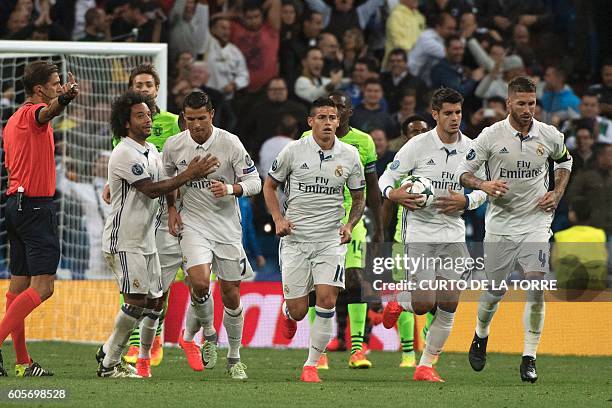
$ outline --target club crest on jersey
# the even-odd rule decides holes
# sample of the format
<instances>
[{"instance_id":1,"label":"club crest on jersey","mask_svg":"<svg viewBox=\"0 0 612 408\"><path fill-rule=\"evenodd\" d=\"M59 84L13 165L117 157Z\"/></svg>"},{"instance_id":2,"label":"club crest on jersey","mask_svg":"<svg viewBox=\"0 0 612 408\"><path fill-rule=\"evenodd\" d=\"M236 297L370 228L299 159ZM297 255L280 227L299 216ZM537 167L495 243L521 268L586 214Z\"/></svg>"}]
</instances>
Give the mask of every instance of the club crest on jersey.
<instances>
[{"instance_id":1,"label":"club crest on jersey","mask_svg":"<svg viewBox=\"0 0 612 408\"><path fill-rule=\"evenodd\" d=\"M395 170L399 168L400 164L400 161L398 160L394 160L389 167L391 170Z\"/></svg>"},{"instance_id":2,"label":"club crest on jersey","mask_svg":"<svg viewBox=\"0 0 612 408\"><path fill-rule=\"evenodd\" d=\"M543 145L542 144L538 144L538 146L536 150L537 155L539 156L543 156L545 152L545 149Z\"/></svg>"},{"instance_id":3,"label":"club crest on jersey","mask_svg":"<svg viewBox=\"0 0 612 408\"><path fill-rule=\"evenodd\" d=\"M290 290L288 285L286 284L285 284L283 289L285 294L289 294Z\"/></svg>"},{"instance_id":4,"label":"club crest on jersey","mask_svg":"<svg viewBox=\"0 0 612 408\"><path fill-rule=\"evenodd\" d=\"M144 169L141 164L134 164L131 169L132 173L137 176L141 175L144 173Z\"/></svg>"},{"instance_id":5,"label":"club crest on jersey","mask_svg":"<svg viewBox=\"0 0 612 408\"><path fill-rule=\"evenodd\" d=\"M253 166L254 162L253 161L250 157L249 154L246 154L245 157L245 164L249 167Z\"/></svg>"},{"instance_id":6,"label":"club crest on jersey","mask_svg":"<svg viewBox=\"0 0 612 408\"><path fill-rule=\"evenodd\" d=\"M343 169L341 165L338 165L335 170L335 175L338 177L342 177L343 173Z\"/></svg>"},{"instance_id":7,"label":"club crest on jersey","mask_svg":"<svg viewBox=\"0 0 612 408\"><path fill-rule=\"evenodd\" d=\"M140 287L140 283L136 278L133 282L133 284L134 288L138 288Z\"/></svg>"},{"instance_id":8,"label":"club crest on jersey","mask_svg":"<svg viewBox=\"0 0 612 408\"><path fill-rule=\"evenodd\" d=\"M271 171L276 171L278 167L278 163L276 158L273 162L273 163L271 167Z\"/></svg>"},{"instance_id":9,"label":"club crest on jersey","mask_svg":"<svg viewBox=\"0 0 612 408\"><path fill-rule=\"evenodd\" d=\"M470 161L475 159L476 158L476 154L474 149L470 149L470 150L466 156L466 160L468 160Z\"/></svg>"},{"instance_id":10,"label":"club crest on jersey","mask_svg":"<svg viewBox=\"0 0 612 408\"><path fill-rule=\"evenodd\" d=\"M162 127L158 126L156 126L152 128L152 132L154 136L159 137L162 135L162 131L163 131Z\"/></svg>"}]
</instances>

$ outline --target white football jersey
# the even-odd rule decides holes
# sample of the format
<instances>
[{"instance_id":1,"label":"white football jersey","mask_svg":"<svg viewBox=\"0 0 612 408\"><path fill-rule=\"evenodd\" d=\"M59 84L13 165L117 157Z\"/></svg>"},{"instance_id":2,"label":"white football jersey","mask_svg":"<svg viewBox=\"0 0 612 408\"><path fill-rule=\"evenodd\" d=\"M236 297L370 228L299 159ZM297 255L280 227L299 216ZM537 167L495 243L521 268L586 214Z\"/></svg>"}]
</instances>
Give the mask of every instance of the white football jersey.
<instances>
[{"instance_id":1,"label":"white football jersey","mask_svg":"<svg viewBox=\"0 0 612 408\"><path fill-rule=\"evenodd\" d=\"M379 186L384 196L387 189L393 189L404 178L409 175L422 176L431 180L435 197L448 196L448 188L462 194L464 190L455 174L460 161L470 149L473 141L464 135L460 134L456 143L450 148L443 144L435 128L427 132L416 136L409 140L396 154L393 161L387 168L379 180ZM403 210L402 240L405 242L465 242L465 223L460 214L454 215L440 214L435 206L431 205L425 208L415 211ZM486 200L486 196L484 192L479 191L471 196L478 198L469 208L475 208Z\"/></svg>"},{"instance_id":2,"label":"white football jersey","mask_svg":"<svg viewBox=\"0 0 612 408\"><path fill-rule=\"evenodd\" d=\"M504 197L496 198L489 198L490 204L487 209L485 221L486 232L499 235L517 235L550 228L553 216L552 212L546 212L538 207L538 201L547 193L549 186L549 171L548 159L566 160L556 164L555 167L571 170L572 161L564 144L564 135L553 126L534 120L528 135L524 137L512 127L508 117L506 119L484 129L474 142L472 148L463 159L457 171L457 178L466 172L474 173L484 165L487 180L501 180L507 182L509 190Z\"/></svg>"},{"instance_id":3,"label":"white football jersey","mask_svg":"<svg viewBox=\"0 0 612 408\"><path fill-rule=\"evenodd\" d=\"M339 231L345 212L343 206L343 190L345 183L350 190L361 190L365 188L364 170L356 148L340 141L336 138L332 149L324 151L317 143L314 137L304 137L287 145L280 153L270 169L269 175L279 183L285 183L285 193L287 197L285 217L294 224L295 228L285 240L299 242L319 242L340 240Z\"/></svg>"},{"instance_id":4,"label":"white football jersey","mask_svg":"<svg viewBox=\"0 0 612 408\"><path fill-rule=\"evenodd\" d=\"M216 199L209 188L212 180L217 180L227 184L239 184L243 187L244 195L250 195L257 194L261 189L261 181L255 165L237 136L219 128L213 127L212 134L206 142L200 145L193 140L188 129L167 139L163 151L163 160L166 174L170 176L185 171L192 160L197 156L204 156L209 153L218 158L220 166L216 171L201 179L188 182L180 188L181 198L181 205L180 214L184 224L202 233L204 237L210 240L223 243L240 243L242 239L241 217L237 197L229 195Z\"/></svg>"},{"instance_id":5,"label":"white football jersey","mask_svg":"<svg viewBox=\"0 0 612 408\"><path fill-rule=\"evenodd\" d=\"M144 254L151 254L156 252L155 237L155 217L159 208L159 200L150 198L131 186L136 182L147 178L156 183L165 178L163 171L163 165L161 157L154 145L148 142L143 146L130 138L126 137L114 149L108 162L108 181L111 197L111 211L106 221L102 239L103 251L114 254L118 252L128 252Z\"/></svg>"}]
</instances>

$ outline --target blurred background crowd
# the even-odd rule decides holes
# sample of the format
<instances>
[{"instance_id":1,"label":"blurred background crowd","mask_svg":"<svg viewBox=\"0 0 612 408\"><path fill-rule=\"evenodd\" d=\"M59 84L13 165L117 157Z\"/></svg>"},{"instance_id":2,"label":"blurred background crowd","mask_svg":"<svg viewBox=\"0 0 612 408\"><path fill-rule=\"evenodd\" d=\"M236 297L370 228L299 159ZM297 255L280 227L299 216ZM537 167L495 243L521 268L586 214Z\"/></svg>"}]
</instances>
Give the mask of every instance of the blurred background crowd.
<instances>
[{"instance_id":1,"label":"blurred background crowd","mask_svg":"<svg viewBox=\"0 0 612 408\"><path fill-rule=\"evenodd\" d=\"M307 107L311 101L339 88L350 96L354 110L349 124L371 134L377 147L379 173L407 139L434 125L428 103L433 89L451 86L465 97L462 132L475 139L483 128L506 117L506 82L518 75L529 75L538 85L537 119L553 125L563 132L575 163L569 188L554 220L554 231L569 228L568 203L579 197L588 197L589 210L580 222L604 230L608 238L612 233L612 54L611 1L603 0L167 0L1 0L0 5L0 39L36 40L165 42L169 44L169 77L161 86L168 88L168 111L178 113L185 95L197 88L210 94L215 108L214 124L238 134L264 177L277 152L306 128ZM108 126L88 130L99 137L93 175L83 182L67 160L59 190L67 194L87 196L74 204L84 217L73 231L88 243L80 246L84 265L69 265L69 270L86 270L94 252L90 229L101 228L91 220L103 217L107 208L98 198L111 144ZM270 219L260 196L240 204L246 215L252 263L260 269L259 279L278 279L276 263L264 261L275 257L276 244ZM484 208L466 214L469 240L482 241ZM101 122L109 112L109 104L100 102L83 113L83 126L87 126L86 118L99 117ZM2 105L14 105L14 89L2 87Z\"/></svg>"}]
</instances>

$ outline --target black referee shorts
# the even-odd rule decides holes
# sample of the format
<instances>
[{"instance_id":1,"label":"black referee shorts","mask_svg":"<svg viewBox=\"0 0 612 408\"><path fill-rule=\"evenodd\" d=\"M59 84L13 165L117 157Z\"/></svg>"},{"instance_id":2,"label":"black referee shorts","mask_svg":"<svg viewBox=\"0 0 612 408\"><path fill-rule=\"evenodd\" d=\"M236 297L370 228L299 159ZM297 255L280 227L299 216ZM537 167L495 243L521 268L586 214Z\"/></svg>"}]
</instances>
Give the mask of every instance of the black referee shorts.
<instances>
[{"instance_id":1,"label":"black referee shorts","mask_svg":"<svg viewBox=\"0 0 612 408\"><path fill-rule=\"evenodd\" d=\"M10 246L9 254L10 258L9 267L12 275L19 276L51 275L56 273L60 258L60 246L59 242L56 206L52 198L33 198L23 197L21 211L18 211L18 199L13 195L8 197L6 208L6 219L7 233Z\"/></svg>"}]
</instances>

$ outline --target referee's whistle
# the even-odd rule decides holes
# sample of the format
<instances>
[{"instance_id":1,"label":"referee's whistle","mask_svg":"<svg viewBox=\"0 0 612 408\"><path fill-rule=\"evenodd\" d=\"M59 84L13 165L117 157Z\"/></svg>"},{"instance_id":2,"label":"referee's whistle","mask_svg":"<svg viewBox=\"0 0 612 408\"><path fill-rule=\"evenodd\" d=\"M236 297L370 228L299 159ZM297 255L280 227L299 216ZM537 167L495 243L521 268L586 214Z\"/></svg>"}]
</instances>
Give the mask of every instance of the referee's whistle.
<instances>
[{"instance_id":1,"label":"referee's whistle","mask_svg":"<svg viewBox=\"0 0 612 408\"><path fill-rule=\"evenodd\" d=\"M25 190L23 186L19 186L17 190L17 196L18 206L17 211L22 212L22 203Z\"/></svg>"}]
</instances>

